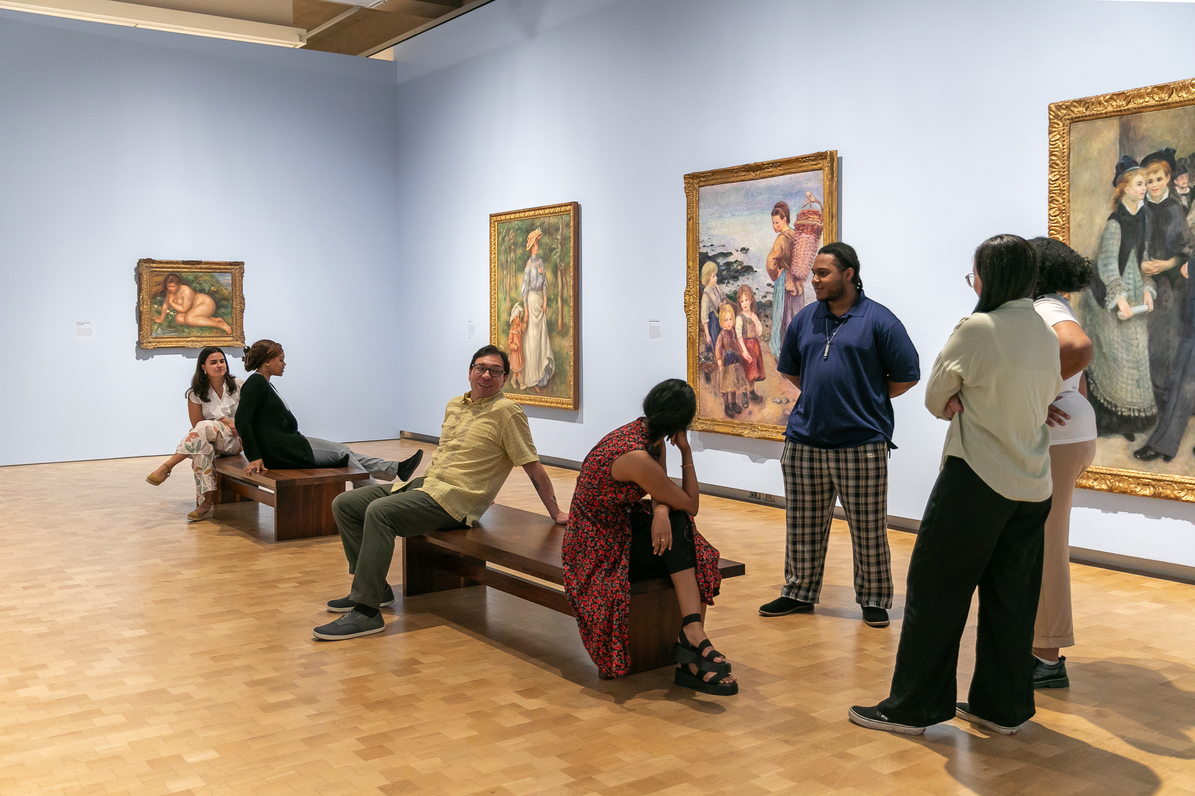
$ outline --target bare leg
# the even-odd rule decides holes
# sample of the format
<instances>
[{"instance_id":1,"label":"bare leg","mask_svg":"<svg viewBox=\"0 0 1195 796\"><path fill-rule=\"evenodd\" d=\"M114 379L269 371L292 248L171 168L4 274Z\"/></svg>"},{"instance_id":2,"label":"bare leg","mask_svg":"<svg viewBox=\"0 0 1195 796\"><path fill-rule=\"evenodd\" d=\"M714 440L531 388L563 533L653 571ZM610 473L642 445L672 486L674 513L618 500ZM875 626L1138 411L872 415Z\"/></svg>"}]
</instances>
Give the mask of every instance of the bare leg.
<instances>
[{"instance_id":1,"label":"bare leg","mask_svg":"<svg viewBox=\"0 0 1195 796\"><path fill-rule=\"evenodd\" d=\"M176 466L190 457L179 454L174 454L152 473L160 479L164 479L172 470Z\"/></svg>"},{"instance_id":2,"label":"bare leg","mask_svg":"<svg viewBox=\"0 0 1195 796\"><path fill-rule=\"evenodd\" d=\"M202 498L197 507L197 511L201 512L205 512L212 507L215 499L216 491L214 490L202 494Z\"/></svg>"},{"instance_id":3,"label":"bare leg","mask_svg":"<svg viewBox=\"0 0 1195 796\"><path fill-rule=\"evenodd\" d=\"M702 603L695 575L695 570L691 568L670 575L675 589L682 617L697 613L702 617L702 623L691 623L682 627L682 632L690 644L696 646L708 638L704 630L704 621L707 606ZM721 682L729 684L736 681L732 675L726 675ZM715 656L710 660L719 664L726 660L723 656ZM695 665L689 664L690 671L694 674L700 674ZM702 674L704 680L710 680L715 673Z\"/></svg>"},{"instance_id":4,"label":"bare leg","mask_svg":"<svg viewBox=\"0 0 1195 796\"><path fill-rule=\"evenodd\" d=\"M1051 663L1057 662L1059 659L1060 648L1056 647L1052 648L1037 647L1033 647L1032 651L1034 655L1041 659Z\"/></svg>"},{"instance_id":5,"label":"bare leg","mask_svg":"<svg viewBox=\"0 0 1195 796\"><path fill-rule=\"evenodd\" d=\"M196 315L193 310L192 313L176 315L176 322L181 324L200 327L211 327L220 328L231 335L232 329L222 318L202 315Z\"/></svg>"}]
</instances>

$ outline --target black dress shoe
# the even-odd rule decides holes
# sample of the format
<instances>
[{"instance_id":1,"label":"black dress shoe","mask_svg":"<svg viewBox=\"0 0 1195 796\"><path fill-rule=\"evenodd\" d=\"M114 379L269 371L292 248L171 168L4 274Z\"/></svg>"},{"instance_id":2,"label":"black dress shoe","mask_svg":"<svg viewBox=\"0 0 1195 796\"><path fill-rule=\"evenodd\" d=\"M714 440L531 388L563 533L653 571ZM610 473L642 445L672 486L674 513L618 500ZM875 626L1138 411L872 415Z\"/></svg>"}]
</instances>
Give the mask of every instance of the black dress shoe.
<instances>
[{"instance_id":1,"label":"black dress shoe","mask_svg":"<svg viewBox=\"0 0 1195 796\"><path fill-rule=\"evenodd\" d=\"M759 615L764 616L775 617L800 612L812 612L814 608L814 603L781 596L759 608Z\"/></svg>"},{"instance_id":2,"label":"black dress shoe","mask_svg":"<svg viewBox=\"0 0 1195 796\"><path fill-rule=\"evenodd\" d=\"M1170 462L1173 457L1168 456L1153 448L1147 444L1147 445L1133 452L1133 456L1138 459L1144 461L1152 461L1160 458L1165 462Z\"/></svg>"},{"instance_id":3,"label":"black dress shoe","mask_svg":"<svg viewBox=\"0 0 1195 796\"><path fill-rule=\"evenodd\" d=\"M1135 441L1135 433L1131 432L1123 432L1122 435L1127 441L1131 442Z\"/></svg>"}]
</instances>

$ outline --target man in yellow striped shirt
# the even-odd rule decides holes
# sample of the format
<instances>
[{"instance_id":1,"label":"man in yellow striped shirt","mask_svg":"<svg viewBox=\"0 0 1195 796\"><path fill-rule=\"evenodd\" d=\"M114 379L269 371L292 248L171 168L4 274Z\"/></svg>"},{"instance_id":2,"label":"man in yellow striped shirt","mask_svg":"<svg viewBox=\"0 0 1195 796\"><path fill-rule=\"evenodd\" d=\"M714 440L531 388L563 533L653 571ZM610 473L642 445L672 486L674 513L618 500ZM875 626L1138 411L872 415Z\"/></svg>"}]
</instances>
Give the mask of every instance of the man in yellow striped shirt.
<instances>
[{"instance_id":1,"label":"man in yellow striped shirt","mask_svg":"<svg viewBox=\"0 0 1195 796\"><path fill-rule=\"evenodd\" d=\"M424 475L401 487L378 486L342 492L331 504L353 580L350 596L327 602L328 611L345 614L333 622L313 629L316 639L341 640L382 632L384 625L379 608L393 604L395 595L386 580L394 551L395 538L421 535L437 530L466 528L474 524L492 502L513 468L520 465L528 475L550 516L560 525L567 523L567 513L559 509L552 484L538 458L525 413L518 404L500 394L509 373L509 356L495 346L488 345L475 352L469 368L470 391L448 402L439 445Z\"/></svg>"}]
</instances>

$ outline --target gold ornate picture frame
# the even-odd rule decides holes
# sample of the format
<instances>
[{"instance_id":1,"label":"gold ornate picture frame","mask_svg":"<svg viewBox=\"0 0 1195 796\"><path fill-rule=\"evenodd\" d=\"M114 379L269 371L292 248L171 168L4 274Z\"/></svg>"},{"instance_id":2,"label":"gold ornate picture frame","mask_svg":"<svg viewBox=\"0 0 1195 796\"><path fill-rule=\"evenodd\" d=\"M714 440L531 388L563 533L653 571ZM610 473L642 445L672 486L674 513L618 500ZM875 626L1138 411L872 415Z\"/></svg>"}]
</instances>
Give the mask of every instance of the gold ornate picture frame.
<instances>
[{"instance_id":1,"label":"gold ornate picture frame","mask_svg":"<svg viewBox=\"0 0 1195 796\"><path fill-rule=\"evenodd\" d=\"M1195 79L1050 104L1049 109L1049 234L1092 260L1098 274L1102 238L1119 200L1113 183L1119 159L1126 156L1139 163L1147 155L1171 148L1195 170ZM1192 454L1195 426L1187 419L1183 440L1172 460L1142 460L1133 454L1146 446L1164 413L1159 412L1146 428L1126 434L1104 433L1098 438L1095 461L1076 483L1080 488L1195 502L1195 458ZM1099 336L1105 321L1089 288L1070 297L1088 336ZM1145 359L1153 394L1162 399L1157 386L1179 376L1164 359L1159 363L1156 344ZM1177 311L1158 294L1157 305L1147 317L1150 329L1166 319L1160 313ZM1184 290L1186 277L1174 276L1181 270L1176 266L1171 274L1149 275L1156 281L1167 278ZM1141 355L1126 361L1125 373L1134 372ZM1179 193L1173 175L1169 189L1171 196Z\"/></svg>"},{"instance_id":2,"label":"gold ornate picture frame","mask_svg":"<svg viewBox=\"0 0 1195 796\"><path fill-rule=\"evenodd\" d=\"M244 262L178 261L162 261L142 258L138 263L138 303L139 347L143 349L172 348L241 347L245 345L243 325L244 306L243 283Z\"/></svg>"},{"instance_id":3,"label":"gold ornate picture frame","mask_svg":"<svg viewBox=\"0 0 1195 796\"><path fill-rule=\"evenodd\" d=\"M838 153L833 150L785 159L688 174L684 178L687 206L687 278L684 298L687 324L688 381L698 396L698 410L692 429L760 439L781 440L799 391L775 371L786 320L813 298L808 271L818 247L838 239Z\"/></svg>"},{"instance_id":4,"label":"gold ornate picture frame","mask_svg":"<svg viewBox=\"0 0 1195 796\"><path fill-rule=\"evenodd\" d=\"M578 408L578 389L580 204L573 202L492 214L490 220L490 342L510 353L511 371L503 391L508 398L523 404L574 410Z\"/></svg>"}]
</instances>

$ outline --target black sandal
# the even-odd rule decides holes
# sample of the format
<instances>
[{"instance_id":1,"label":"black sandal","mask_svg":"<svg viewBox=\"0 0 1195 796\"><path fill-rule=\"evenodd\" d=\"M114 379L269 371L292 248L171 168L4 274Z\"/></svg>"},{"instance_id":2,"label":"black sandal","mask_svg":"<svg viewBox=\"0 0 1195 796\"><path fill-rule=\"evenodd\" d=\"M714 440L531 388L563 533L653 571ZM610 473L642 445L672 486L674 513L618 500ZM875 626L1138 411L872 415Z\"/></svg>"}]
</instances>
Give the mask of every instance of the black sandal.
<instances>
[{"instance_id":1,"label":"black sandal","mask_svg":"<svg viewBox=\"0 0 1195 796\"><path fill-rule=\"evenodd\" d=\"M687 667L682 665L676 669L674 681L676 685L712 695L723 696L734 695L738 693L738 682L726 683L722 682L727 676L727 672L716 672L707 680L698 675L691 673Z\"/></svg>"},{"instance_id":2,"label":"black sandal","mask_svg":"<svg viewBox=\"0 0 1195 796\"><path fill-rule=\"evenodd\" d=\"M732 669L731 665L720 652L713 648L712 644L707 638L695 647L688 641L683 632L683 627L691 623L701 622L701 614L691 614L682 619L682 631L674 648L674 660L679 664L691 664L697 667L700 672L730 673ZM719 663L711 659L715 657L721 657L725 660ZM704 654L707 649L712 651L711 655Z\"/></svg>"}]
</instances>

